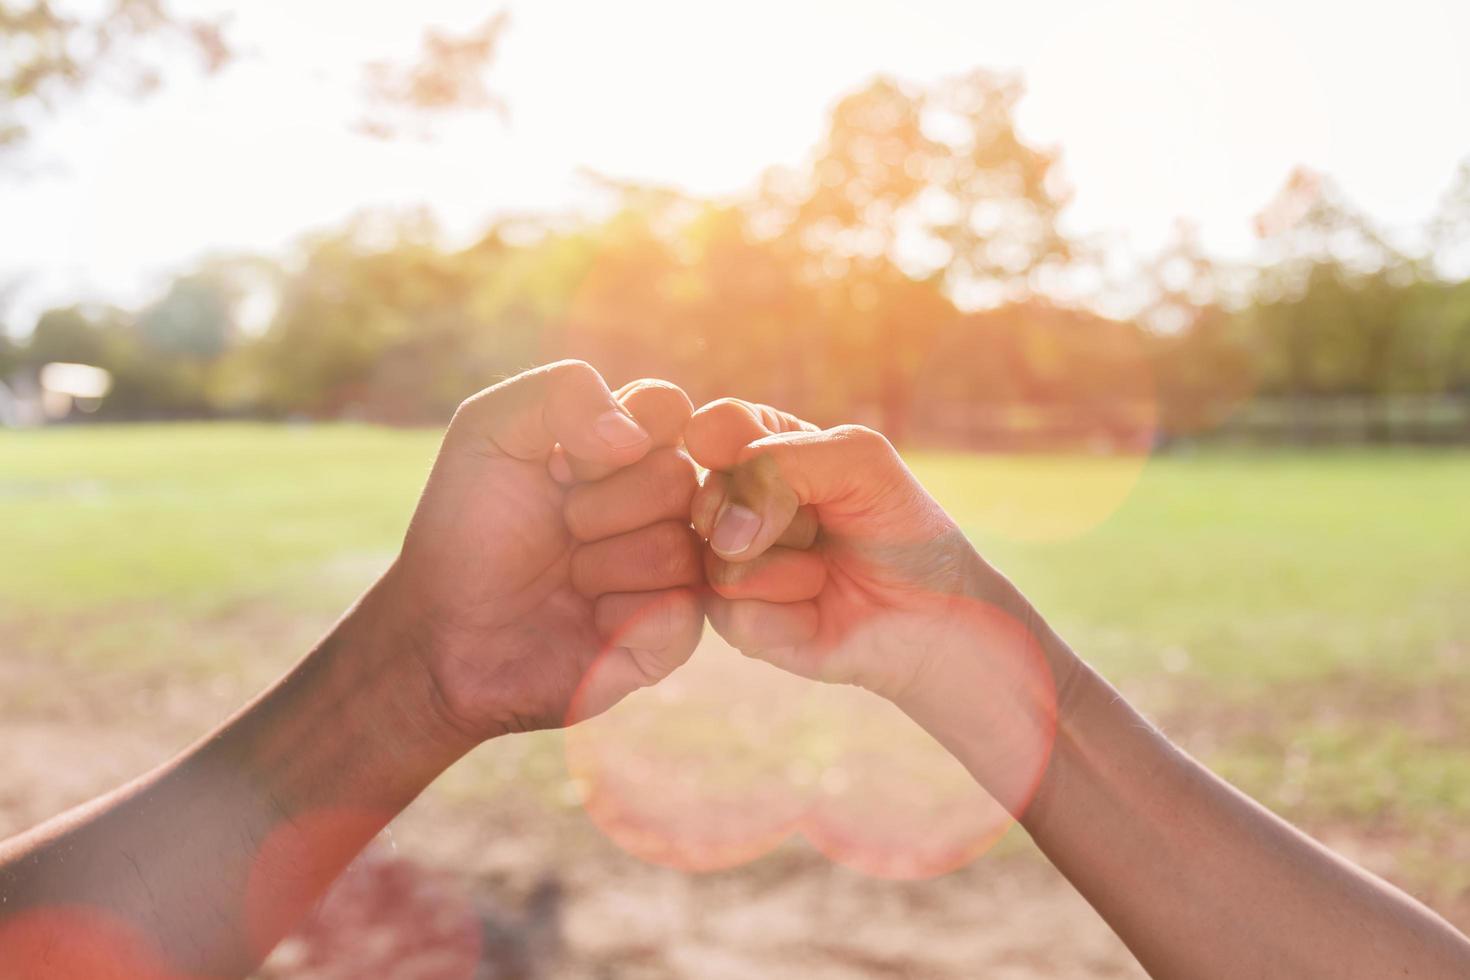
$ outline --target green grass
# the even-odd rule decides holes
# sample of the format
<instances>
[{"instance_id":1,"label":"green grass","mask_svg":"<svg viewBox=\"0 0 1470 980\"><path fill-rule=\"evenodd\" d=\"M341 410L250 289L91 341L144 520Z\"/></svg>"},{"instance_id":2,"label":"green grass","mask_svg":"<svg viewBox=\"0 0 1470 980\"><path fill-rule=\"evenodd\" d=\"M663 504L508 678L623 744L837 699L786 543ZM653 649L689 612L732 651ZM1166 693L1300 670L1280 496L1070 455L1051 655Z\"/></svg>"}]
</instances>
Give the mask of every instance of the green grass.
<instances>
[{"instance_id":1,"label":"green grass","mask_svg":"<svg viewBox=\"0 0 1470 980\"><path fill-rule=\"evenodd\" d=\"M1470 453L1354 450L1306 453L1211 452L1154 458L1140 469L1106 461L1008 460L916 453L913 467L993 562L1013 577L1083 654L1128 690L1165 691L1159 703L1178 715L1191 697L1211 706L1202 726L1233 711L1251 716L1247 731L1223 731L1206 754L1250 790L1289 810L1360 821L1401 813L1470 814L1470 772L1452 735L1468 722L1464 665L1470 661ZM99 667L225 670L260 653L264 625L306 620L310 627L271 636L273 664L295 657L304 638L369 582L395 551L436 447L438 434L343 426L179 425L45 430L0 436L0 650L74 656ZM1427 698L1450 723L1426 725L1407 705ZM1359 718L1364 690L1392 695ZM241 609L249 611L248 629L229 622Z\"/></svg>"},{"instance_id":2,"label":"green grass","mask_svg":"<svg viewBox=\"0 0 1470 980\"><path fill-rule=\"evenodd\" d=\"M994 563L1018 581L1082 652L1116 676L1157 673L1165 667L1219 680L1269 681L1316 676L1362 665L1397 674L1432 671L1444 651L1470 639L1470 454L1357 451L1251 455L1224 453L1152 459L1133 483L1108 474L1089 485L1087 460L1056 477L1041 463L955 455L916 455L917 472ZM365 585L396 549L436 446L437 434L344 426L285 428L243 424L60 429L0 435L0 616L13 620L96 616L127 607L198 618L257 600L328 613ZM1040 541L1030 533L1054 511L1064 511L1067 537ZM1018 516L1016 501L1040 500Z\"/></svg>"},{"instance_id":3,"label":"green grass","mask_svg":"<svg viewBox=\"0 0 1470 980\"><path fill-rule=\"evenodd\" d=\"M0 608L59 615L130 602L202 611L264 593L311 598L302 577L320 573L362 579L357 566L392 554L401 538L437 444L436 434L351 427L286 428L243 425L178 425L145 427L79 428L0 434L0 526L4 526L4 560L0 564ZM339 602L341 589L333 585L329 599Z\"/></svg>"},{"instance_id":4,"label":"green grass","mask_svg":"<svg viewBox=\"0 0 1470 980\"><path fill-rule=\"evenodd\" d=\"M983 481L987 462L963 457L919 457L915 467L990 559L1017 582L1083 653L1116 674L1155 673L1168 664L1217 680L1269 681L1318 676L1361 666L1397 674L1435 670L1445 650L1470 644L1470 454L1358 450L1308 453L1220 453L1152 459L1122 504L1086 532L1070 539L1040 542L1016 540L983 513L984 495L971 488Z\"/></svg>"}]
</instances>

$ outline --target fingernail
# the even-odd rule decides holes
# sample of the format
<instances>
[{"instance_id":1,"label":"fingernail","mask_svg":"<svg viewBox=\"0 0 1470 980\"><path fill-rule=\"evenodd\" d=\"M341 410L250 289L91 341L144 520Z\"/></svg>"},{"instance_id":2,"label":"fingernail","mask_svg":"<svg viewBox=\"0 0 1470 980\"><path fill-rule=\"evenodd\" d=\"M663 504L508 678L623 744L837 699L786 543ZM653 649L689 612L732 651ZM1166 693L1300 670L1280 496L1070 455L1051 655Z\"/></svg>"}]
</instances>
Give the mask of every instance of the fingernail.
<instances>
[{"instance_id":1,"label":"fingernail","mask_svg":"<svg viewBox=\"0 0 1470 980\"><path fill-rule=\"evenodd\" d=\"M639 444L648 438L648 433L632 419L618 410L610 410L597 418L594 422L594 428L597 434L606 444L615 449L627 448Z\"/></svg>"},{"instance_id":2,"label":"fingernail","mask_svg":"<svg viewBox=\"0 0 1470 980\"><path fill-rule=\"evenodd\" d=\"M717 552L724 555L735 555L743 552L750 547L761 526L761 518L754 512L740 505L730 504L722 513L717 520L710 539L710 546Z\"/></svg>"}]
</instances>

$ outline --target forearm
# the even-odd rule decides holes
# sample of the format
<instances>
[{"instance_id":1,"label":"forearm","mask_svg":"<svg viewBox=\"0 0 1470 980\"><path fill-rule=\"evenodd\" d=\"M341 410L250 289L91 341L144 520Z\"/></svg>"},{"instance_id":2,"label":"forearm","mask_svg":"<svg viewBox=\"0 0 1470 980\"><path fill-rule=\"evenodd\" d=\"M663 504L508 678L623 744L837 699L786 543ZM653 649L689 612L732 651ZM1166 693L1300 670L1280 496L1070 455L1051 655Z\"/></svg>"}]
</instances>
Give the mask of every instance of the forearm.
<instances>
[{"instance_id":1,"label":"forearm","mask_svg":"<svg viewBox=\"0 0 1470 980\"><path fill-rule=\"evenodd\" d=\"M1188 978L1262 976L1343 978L1396 976L1441 977L1470 975L1470 943L1429 909L1319 845L1214 776L1172 744L1087 666L1075 662L1055 671L1064 678L1054 743L1045 775L1022 821L1044 853L1095 907L1154 976ZM1048 639L1053 661L1064 662L1071 655L1054 637Z\"/></svg>"},{"instance_id":2,"label":"forearm","mask_svg":"<svg viewBox=\"0 0 1470 980\"><path fill-rule=\"evenodd\" d=\"M370 593L292 672L235 717L175 760L119 791L79 808L0 846L0 937L10 958L19 950L58 950L78 962L119 963L145 956L151 967L228 977L249 972L372 836L467 747L435 722L432 689L383 618Z\"/></svg>"}]
</instances>

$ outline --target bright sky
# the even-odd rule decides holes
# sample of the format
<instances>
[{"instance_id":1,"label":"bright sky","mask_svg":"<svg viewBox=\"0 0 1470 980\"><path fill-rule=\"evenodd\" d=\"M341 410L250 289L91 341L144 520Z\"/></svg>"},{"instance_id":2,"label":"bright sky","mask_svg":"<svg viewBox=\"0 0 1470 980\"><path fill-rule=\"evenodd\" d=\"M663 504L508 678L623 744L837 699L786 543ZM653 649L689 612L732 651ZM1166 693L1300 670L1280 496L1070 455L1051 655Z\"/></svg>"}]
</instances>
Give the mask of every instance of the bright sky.
<instances>
[{"instance_id":1,"label":"bright sky","mask_svg":"<svg viewBox=\"0 0 1470 980\"><path fill-rule=\"evenodd\" d=\"M754 0L719 4L689 0L424 0L372 3L344 0L179 0L180 11L233 9L234 36L250 54L214 80L176 70L163 92L139 104L93 97L48 125L26 155L26 173L0 172L0 288L10 284L9 327L24 332L43 305L86 297L140 303L204 251L242 249L279 253L304 231L331 225L362 209L427 204L454 236L471 236L496 212L586 205L591 192L578 167L717 195L740 191L772 164L798 164L819 137L831 102L878 70L924 82L976 66L1018 69L1029 86L1020 117L1030 139L1059 146L1077 195L1070 219L1075 232L1111 232L1138 250L1157 246L1180 216L1196 222L1209 248L1228 257L1249 253L1251 217L1299 162L1331 173L1360 205L1390 225L1412 225L1430 212L1459 160L1470 154L1469 4L1462 0L1397 0L1392 4L1275 0ZM490 82L512 107L508 126L487 114L443 128L436 142L385 144L353 134L361 63L372 58L412 59L426 23L466 29L507 5L513 18Z\"/></svg>"}]
</instances>

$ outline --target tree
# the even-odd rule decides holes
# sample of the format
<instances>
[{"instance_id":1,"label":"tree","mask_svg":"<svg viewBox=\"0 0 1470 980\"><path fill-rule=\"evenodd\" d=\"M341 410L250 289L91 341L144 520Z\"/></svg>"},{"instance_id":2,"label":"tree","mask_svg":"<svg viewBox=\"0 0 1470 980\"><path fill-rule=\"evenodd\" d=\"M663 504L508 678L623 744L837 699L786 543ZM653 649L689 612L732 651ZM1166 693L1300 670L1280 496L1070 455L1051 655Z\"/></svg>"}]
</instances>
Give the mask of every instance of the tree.
<instances>
[{"instance_id":1,"label":"tree","mask_svg":"<svg viewBox=\"0 0 1470 980\"><path fill-rule=\"evenodd\" d=\"M457 403L498 374L511 373L544 358L543 323L566 306L576 263L554 241L519 247L509 245L493 234L469 249L449 253L435 245L436 232L421 222L409 221L371 235L358 226L310 242L302 269L284 285L278 312L264 335L250 347L249 358L260 368L262 405L275 413L298 412L327 416L347 414L392 421L444 421Z\"/></svg>"},{"instance_id":2,"label":"tree","mask_svg":"<svg viewBox=\"0 0 1470 980\"><path fill-rule=\"evenodd\" d=\"M1442 286L1433 316L1435 331L1439 339L1437 363L1442 366L1445 389L1470 396L1470 158L1460 164L1449 188L1441 199L1429 229L1428 240L1431 261Z\"/></svg>"},{"instance_id":3,"label":"tree","mask_svg":"<svg viewBox=\"0 0 1470 980\"><path fill-rule=\"evenodd\" d=\"M104 367L108 366L107 339L101 318L80 306L47 310L40 315L25 350L25 361L37 368L51 362L78 363Z\"/></svg>"},{"instance_id":4,"label":"tree","mask_svg":"<svg viewBox=\"0 0 1470 980\"><path fill-rule=\"evenodd\" d=\"M1305 398L1328 395L1361 397L1365 408L1365 425L1371 438L1387 438L1384 398L1397 386L1398 366L1418 341L1411 333L1423 323L1411 313L1417 296L1430 271L1425 260L1405 253L1348 201L1332 181L1299 168L1257 220L1265 255L1253 291L1253 307L1248 316L1266 384L1298 400L1299 424L1304 426Z\"/></svg>"},{"instance_id":5,"label":"tree","mask_svg":"<svg viewBox=\"0 0 1470 980\"><path fill-rule=\"evenodd\" d=\"M388 61L374 61L364 67L364 90L369 109L357 126L359 132L380 139L393 139L409 131L427 139L430 119L450 112L491 109L503 118L509 113L506 103L488 87L484 75L494 59L509 22L507 13L499 12L466 34L456 35L431 28L425 31L418 60L406 65Z\"/></svg>"},{"instance_id":6,"label":"tree","mask_svg":"<svg viewBox=\"0 0 1470 980\"><path fill-rule=\"evenodd\" d=\"M1057 224L1067 198L1057 179L1055 154L1028 145L1017 133L1013 112L1023 90L1014 79L978 70L922 91L881 76L837 104L807 179L789 183L784 234L805 257L808 274L827 279L840 314L833 322L869 335L870 343L857 369L877 373L869 388L877 393L884 429L896 440L904 436L918 372L955 311L954 297L992 302L1026 298L1038 269L1067 260L1071 249ZM780 215L782 202L764 204L764 213Z\"/></svg>"},{"instance_id":7,"label":"tree","mask_svg":"<svg viewBox=\"0 0 1470 980\"><path fill-rule=\"evenodd\" d=\"M20 347L5 334L0 331L0 383L2 383L19 369L23 361L23 355Z\"/></svg>"},{"instance_id":8,"label":"tree","mask_svg":"<svg viewBox=\"0 0 1470 980\"><path fill-rule=\"evenodd\" d=\"M1066 260L1071 248L1057 225L1068 198L1058 179L1056 154L1030 146L1016 132L1015 109L1023 90L1014 78L981 70L918 91L881 76L837 104L792 219L792 229L808 251L823 259L884 260L920 279L938 274L950 291L986 285L1015 299L1026 293L1031 273L1046 263Z\"/></svg>"},{"instance_id":9,"label":"tree","mask_svg":"<svg viewBox=\"0 0 1470 980\"><path fill-rule=\"evenodd\" d=\"M69 14L51 0L0 0L0 44L7 56L0 60L0 147L18 145L30 136L35 115L53 111L61 101L102 80L135 94L145 94L158 86L157 51L149 51L149 42L184 46L195 51L207 72L216 72L231 60L233 52L218 21L177 16L164 0L111 0L99 14Z\"/></svg>"},{"instance_id":10,"label":"tree","mask_svg":"<svg viewBox=\"0 0 1470 980\"><path fill-rule=\"evenodd\" d=\"M1215 428L1250 395L1256 384L1256 368L1238 324L1225 307L1223 272L1204 251L1194 228L1181 221L1169 242L1144 268L1142 276L1146 299L1137 319L1146 334L1157 383L1159 423L1163 431L1173 435L1200 433Z\"/></svg>"},{"instance_id":11,"label":"tree","mask_svg":"<svg viewBox=\"0 0 1470 980\"><path fill-rule=\"evenodd\" d=\"M1470 157L1461 162L1449 186L1441 198L1427 230L1427 243L1430 259L1439 275L1448 280L1455 281L1470 278Z\"/></svg>"},{"instance_id":12,"label":"tree","mask_svg":"<svg viewBox=\"0 0 1470 980\"><path fill-rule=\"evenodd\" d=\"M180 357L202 362L212 361L222 355L234 340L236 329L227 298L217 284L200 275L177 278L163 297L139 315L136 327L140 340L152 351L164 356Z\"/></svg>"}]
</instances>

